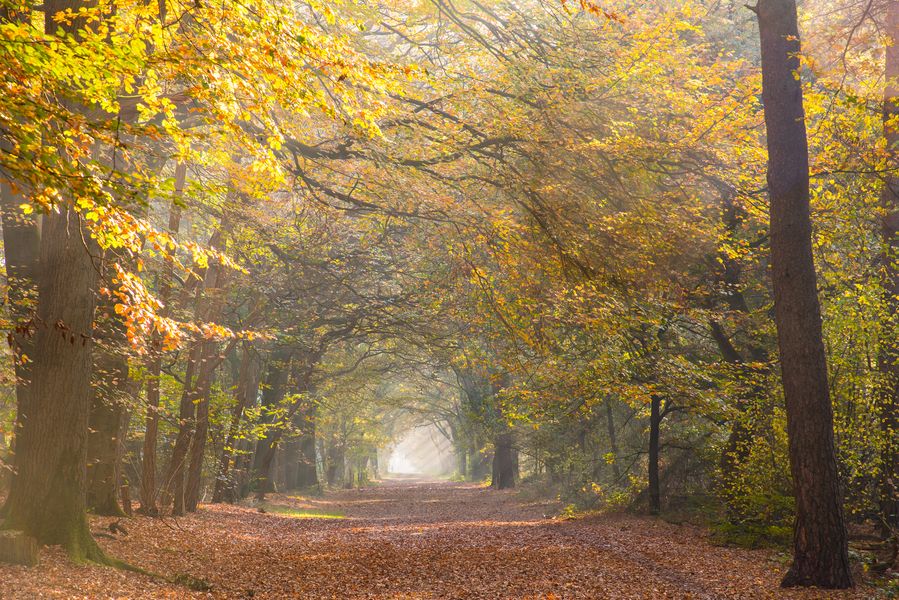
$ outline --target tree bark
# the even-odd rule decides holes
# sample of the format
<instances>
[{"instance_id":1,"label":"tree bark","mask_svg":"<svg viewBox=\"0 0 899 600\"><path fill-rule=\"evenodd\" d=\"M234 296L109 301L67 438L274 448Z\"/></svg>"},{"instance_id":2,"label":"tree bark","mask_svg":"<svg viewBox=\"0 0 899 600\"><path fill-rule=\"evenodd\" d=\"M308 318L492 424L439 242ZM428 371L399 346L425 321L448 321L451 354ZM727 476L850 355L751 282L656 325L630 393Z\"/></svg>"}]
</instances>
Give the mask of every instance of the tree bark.
<instances>
[{"instance_id":1,"label":"tree bark","mask_svg":"<svg viewBox=\"0 0 899 600\"><path fill-rule=\"evenodd\" d=\"M109 561L91 536L86 515L86 488L87 428L90 409L94 317L99 270L89 250L96 246L80 216L67 202L44 215L39 263L42 268L37 280L38 300L27 415L18 432L22 450L16 454L16 481L7 502L4 528L21 530L43 544L60 544L74 560ZM78 39L81 30L90 25L78 16L70 23L57 23L54 16L61 11L88 8L93 3L77 0L47 0L44 4L44 28L51 35L61 28ZM84 108L71 107L75 113Z\"/></svg>"},{"instance_id":2,"label":"tree bark","mask_svg":"<svg viewBox=\"0 0 899 600\"><path fill-rule=\"evenodd\" d=\"M505 417L499 393L508 385L508 375L504 375L496 379L492 385L493 399L497 430L494 439L494 453L492 469L491 486L497 489L509 489L515 487L516 481L516 460L513 445L513 433Z\"/></svg>"},{"instance_id":3,"label":"tree bark","mask_svg":"<svg viewBox=\"0 0 899 600\"><path fill-rule=\"evenodd\" d=\"M899 178L895 171L899 156L899 1L891 0L887 4L885 29L888 37L888 44L886 48L884 111L884 133L890 168L886 172L881 200L883 211L881 236L883 247L883 289L886 313L882 325L879 361L881 380L880 396L881 410L881 425L885 443L882 456L882 492L881 509L885 533L899 538Z\"/></svg>"},{"instance_id":4,"label":"tree bark","mask_svg":"<svg viewBox=\"0 0 899 600\"><path fill-rule=\"evenodd\" d=\"M607 397L605 404L606 412L607 429L610 443L610 449L613 455L612 466L613 474L617 483L621 478L620 468L618 464L619 449L617 442L617 433L615 428L613 407L612 406L612 397Z\"/></svg>"},{"instance_id":5,"label":"tree bark","mask_svg":"<svg viewBox=\"0 0 899 600\"><path fill-rule=\"evenodd\" d=\"M128 408L126 395L129 388L128 362L123 348L112 342L114 347L105 347L95 352L95 379L89 423L87 474L87 506L94 514L110 516L124 516L117 498L121 479L121 462L124 455L124 438L126 431ZM108 326L115 327L108 319L104 320Z\"/></svg>"},{"instance_id":6,"label":"tree bark","mask_svg":"<svg viewBox=\"0 0 899 600\"><path fill-rule=\"evenodd\" d=\"M661 411L661 398L656 394L651 395L650 414L649 450L648 457L648 486L649 510L651 514L658 515L661 510L661 497L659 471L660 439L660 427L662 418Z\"/></svg>"},{"instance_id":7,"label":"tree bark","mask_svg":"<svg viewBox=\"0 0 899 600\"><path fill-rule=\"evenodd\" d=\"M826 588L847 588L852 583L834 447L832 407L829 396L828 379L812 247L812 231L810 215L809 158L801 82L797 75L800 69L800 44L795 0L759 0L756 10L760 29L763 83L763 99L767 132L772 274L774 293L774 308L786 408L790 458L796 504L793 564L782 582L783 586L816 586Z\"/></svg>"},{"instance_id":8,"label":"tree bark","mask_svg":"<svg viewBox=\"0 0 899 600\"><path fill-rule=\"evenodd\" d=\"M272 422L270 418L265 418L269 425L264 435L257 443L253 461L251 482L258 499L262 499L266 493L274 491L272 479L272 463L278 440L280 436L277 432L280 428ZM267 368L261 402L263 407L272 410L278 406L286 393L291 355L290 349L280 348L274 352Z\"/></svg>"},{"instance_id":9,"label":"tree bark","mask_svg":"<svg viewBox=\"0 0 899 600\"><path fill-rule=\"evenodd\" d=\"M85 243L90 238L78 214L63 205L58 211L45 214L40 261L42 269L38 286L37 330L34 344L29 414L20 431L21 451L16 454L17 480L9 498L5 528L21 530L41 543L62 545L74 559L105 561L105 556L91 536L87 522L85 497L88 419L91 399L92 347L92 330L98 281L97 269Z\"/></svg>"},{"instance_id":10,"label":"tree bark","mask_svg":"<svg viewBox=\"0 0 899 600\"><path fill-rule=\"evenodd\" d=\"M162 350L161 341L157 335L152 342L151 355L148 365L147 394L147 403L145 419L145 434L143 443L141 465L140 510L143 514L158 515L156 481L156 451L159 425L160 391L160 380L162 369ZM180 228L182 210L178 203L183 195L186 178L186 163L180 163L176 166L175 177L174 199L170 208L168 223L168 232L176 236ZM161 316L167 316L170 312L169 304L172 290L171 281L173 274L173 266L169 261L165 261L160 273L159 284L159 299L163 306Z\"/></svg>"},{"instance_id":11,"label":"tree bark","mask_svg":"<svg viewBox=\"0 0 899 600\"><path fill-rule=\"evenodd\" d=\"M184 493L184 508L186 512L196 512L199 503L202 474L202 467L205 454L205 448L209 424L209 407L211 388L214 372L221 359L215 355L217 342L204 342L201 361L198 368L199 373L193 395L195 399L195 424L190 446L188 467Z\"/></svg>"},{"instance_id":12,"label":"tree bark","mask_svg":"<svg viewBox=\"0 0 899 600\"><path fill-rule=\"evenodd\" d=\"M296 486L301 489L318 485L316 447L316 428L317 404L311 400L309 407L302 412L301 433L299 444L300 455L297 470Z\"/></svg>"},{"instance_id":13,"label":"tree bark","mask_svg":"<svg viewBox=\"0 0 899 600\"><path fill-rule=\"evenodd\" d=\"M509 489L515 487L515 461L513 451L513 437L511 431L507 430L500 433L496 436L494 444L495 448L492 473L491 486L497 489Z\"/></svg>"},{"instance_id":14,"label":"tree bark","mask_svg":"<svg viewBox=\"0 0 899 600\"><path fill-rule=\"evenodd\" d=\"M281 455L283 470L283 475L279 475L282 479L282 489L287 490L295 490L298 486L298 473L300 462L300 440L296 437L291 437L282 444L282 450Z\"/></svg>"},{"instance_id":15,"label":"tree bark","mask_svg":"<svg viewBox=\"0 0 899 600\"><path fill-rule=\"evenodd\" d=\"M195 412L193 379L196 371L202 344L199 344L190 351L185 369L184 384L179 405L179 427L164 481L165 493L162 498L162 507L172 504L172 515L179 516L184 514L184 470L193 430L194 410Z\"/></svg>"},{"instance_id":16,"label":"tree bark","mask_svg":"<svg viewBox=\"0 0 899 600\"><path fill-rule=\"evenodd\" d=\"M0 178L0 218L2 225L4 255L7 277L7 298L12 326L7 338L12 351L16 381L16 423L12 449L20 448L19 431L28 411L28 395L31 378L31 360L33 353L34 318L37 295L36 282L39 267L40 245L40 229L37 214L25 215L20 207L27 200L15 181ZM0 22L22 22L28 19L28 14L19 12L9 7L0 7ZM12 142L4 137L0 137L0 151L7 152L15 151ZM10 485L15 486L14 476Z\"/></svg>"},{"instance_id":17,"label":"tree bark","mask_svg":"<svg viewBox=\"0 0 899 600\"><path fill-rule=\"evenodd\" d=\"M4 252L7 276L7 300L13 324L7 338L12 351L16 384L16 420L13 452L26 451L18 434L29 411L28 401L31 377L35 326L34 315L37 291L35 285L39 267L40 233L36 216L25 216L19 207L25 200L21 194L15 191L11 182L0 180L0 217L2 221ZM15 486L15 477L10 485ZM0 141L4 148L7 143Z\"/></svg>"},{"instance_id":18,"label":"tree bark","mask_svg":"<svg viewBox=\"0 0 899 600\"><path fill-rule=\"evenodd\" d=\"M231 474L231 465L241 421L246 408L250 407L255 401L259 386L258 367L254 351L248 342L244 342L244 346L238 376L235 403L225 444L220 458L213 496L213 502L236 502L237 492L236 482Z\"/></svg>"}]
</instances>

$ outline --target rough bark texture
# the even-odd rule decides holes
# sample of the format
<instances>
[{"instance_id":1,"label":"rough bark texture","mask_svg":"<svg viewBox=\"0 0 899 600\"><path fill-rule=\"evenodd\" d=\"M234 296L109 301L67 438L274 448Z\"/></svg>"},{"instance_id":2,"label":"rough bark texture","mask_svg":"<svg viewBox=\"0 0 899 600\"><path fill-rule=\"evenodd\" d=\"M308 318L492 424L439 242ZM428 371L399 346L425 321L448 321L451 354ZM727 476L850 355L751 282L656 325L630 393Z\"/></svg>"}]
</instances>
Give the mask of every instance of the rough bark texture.
<instances>
[{"instance_id":1,"label":"rough bark texture","mask_svg":"<svg viewBox=\"0 0 899 600\"><path fill-rule=\"evenodd\" d=\"M882 426L885 443L883 454L882 508L884 528L891 536L899 536L899 177L894 170L899 159L899 2L892 1L888 3L885 27L889 41L886 51L884 114L884 133L891 168L886 171L884 188L881 197L884 213L882 224L883 262L883 279L886 313L882 328L879 364L882 380L880 399L882 407Z\"/></svg>"},{"instance_id":2,"label":"rough bark texture","mask_svg":"<svg viewBox=\"0 0 899 600\"><path fill-rule=\"evenodd\" d=\"M160 390L160 381L162 366L162 354L161 341L158 337L153 340L150 360L148 364L147 393L147 403L145 421L145 433L142 450L141 463L140 512L150 515L158 515L156 473L157 467L156 452L159 424ZM182 211L178 203L183 194L186 178L186 164L180 163L176 166L175 179L174 199L170 209L168 223L168 232L175 235L179 232ZM163 305L162 316L168 316L172 289L171 282L174 266L166 260L160 273L159 288L159 300Z\"/></svg>"},{"instance_id":3,"label":"rough bark texture","mask_svg":"<svg viewBox=\"0 0 899 600\"><path fill-rule=\"evenodd\" d=\"M829 396L827 371L812 249L812 233L809 202L809 161L801 83L798 77L800 47L795 0L760 0L756 9L760 28L765 116L768 138L771 253L775 316L786 407L790 458L796 504L793 564L782 582L783 586L817 586L827 588L846 588L852 584L834 448L832 407Z\"/></svg>"},{"instance_id":4,"label":"rough bark texture","mask_svg":"<svg viewBox=\"0 0 899 600\"><path fill-rule=\"evenodd\" d=\"M40 259L42 267L38 288L39 298L32 370L31 403L29 414L20 431L22 451L16 454L17 480L8 501L8 510L5 527L20 530L44 544L61 544L74 559L106 560L88 530L85 499L88 419L91 399L92 347L92 326L96 303L97 269L85 244L89 237L75 211L64 208L45 215Z\"/></svg>"}]
</instances>

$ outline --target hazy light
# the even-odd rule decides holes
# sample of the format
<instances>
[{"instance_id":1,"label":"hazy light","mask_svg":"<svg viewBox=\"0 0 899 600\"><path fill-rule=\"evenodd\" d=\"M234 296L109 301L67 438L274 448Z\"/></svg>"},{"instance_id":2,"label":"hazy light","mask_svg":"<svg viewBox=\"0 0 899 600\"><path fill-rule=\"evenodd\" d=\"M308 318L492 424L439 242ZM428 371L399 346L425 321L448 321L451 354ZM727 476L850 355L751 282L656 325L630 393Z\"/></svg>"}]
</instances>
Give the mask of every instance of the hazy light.
<instances>
[{"instance_id":1,"label":"hazy light","mask_svg":"<svg viewBox=\"0 0 899 600\"><path fill-rule=\"evenodd\" d=\"M434 425L413 428L405 433L391 450L388 462L388 472L396 474L415 474L436 476L451 473L455 465L452 446L450 442L443 436Z\"/></svg>"}]
</instances>

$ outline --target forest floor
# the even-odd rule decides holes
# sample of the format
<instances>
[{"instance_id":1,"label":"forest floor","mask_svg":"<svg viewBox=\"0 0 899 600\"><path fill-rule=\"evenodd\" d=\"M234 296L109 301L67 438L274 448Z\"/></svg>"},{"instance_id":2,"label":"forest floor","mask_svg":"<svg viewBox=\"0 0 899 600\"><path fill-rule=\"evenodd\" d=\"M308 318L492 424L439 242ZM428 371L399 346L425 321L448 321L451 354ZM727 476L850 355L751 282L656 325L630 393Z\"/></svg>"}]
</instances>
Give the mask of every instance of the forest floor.
<instances>
[{"instance_id":1,"label":"forest floor","mask_svg":"<svg viewBox=\"0 0 899 600\"><path fill-rule=\"evenodd\" d=\"M602 516L571 520L548 519L544 514L558 507L542 502L525 503L515 492L497 492L471 484L393 479L367 489L330 492L319 498L273 495L262 508L204 504L198 513L179 519L134 518L123 521L129 535L99 541L110 554L170 578L182 575L179 585L112 568L73 565L56 549L43 549L39 568L0 565L0 599L67 598L401 599L450 598L464 599L797 598L872 598L875 592L865 588L830 594L817 590L781 591L777 584L786 567L783 557L770 551L727 548L713 545L702 529L632 516ZM95 532L109 525L110 519L91 518Z\"/></svg>"}]
</instances>

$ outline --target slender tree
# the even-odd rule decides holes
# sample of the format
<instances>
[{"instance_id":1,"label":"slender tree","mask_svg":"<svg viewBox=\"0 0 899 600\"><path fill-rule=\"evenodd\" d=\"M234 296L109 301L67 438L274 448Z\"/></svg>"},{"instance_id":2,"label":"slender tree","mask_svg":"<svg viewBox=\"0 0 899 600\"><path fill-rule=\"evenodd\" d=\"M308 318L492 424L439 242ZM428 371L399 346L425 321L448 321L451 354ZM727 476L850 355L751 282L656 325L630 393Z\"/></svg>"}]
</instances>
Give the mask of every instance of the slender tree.
<instances>
[{"instance_id":1,"label":"slender tree","mask_svg":"<svg viewBox=\"0 0 899 600\"><path fill-rule=\"evenodd\" d=\"M763 83L763 99L767 132L772 275L774 294L774 306L787 417L790 459L796 505L793 564L782 582L782 586L850 587L852 583L834 447L832 406L829 398L828 378L812 246L812 229L810 215L809 158L800 70L800 41L795 0L760 0L755 9L759 21Z\"/></svg>"}]
</instances>

